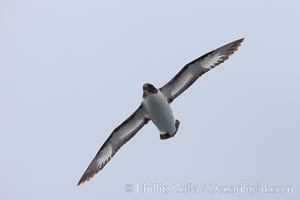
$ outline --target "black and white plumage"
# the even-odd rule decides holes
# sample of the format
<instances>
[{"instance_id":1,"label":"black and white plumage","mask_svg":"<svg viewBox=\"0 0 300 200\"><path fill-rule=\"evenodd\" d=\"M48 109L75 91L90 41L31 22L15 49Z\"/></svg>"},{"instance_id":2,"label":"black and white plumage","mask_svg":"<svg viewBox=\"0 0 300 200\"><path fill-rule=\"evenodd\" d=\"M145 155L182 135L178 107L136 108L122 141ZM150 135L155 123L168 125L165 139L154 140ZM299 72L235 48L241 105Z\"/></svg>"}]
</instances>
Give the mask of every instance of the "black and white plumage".
<instances>
[{"instance_id":1,"label":"black and white plumage","mask_svg":"<svg viewBox=\"0 0 300 200\"><path fill-rule=\"evenodd\" d=\"M120 148L124 144L129 140L146 124L151 120L156 125L160 132L160 138L164 140L173 137L177 132L180 122L174 118L170 103L190 86L202 75L229 58L238 48L244 39L242 38L219 48L204 55L191 62L184 66L180 72L161 88L157 89L151 84L147 83L143 85L143 100L141 104L133 114L114 130L102 146L88 167L79 181L78 185L90 179L107 164L114 155Z\"/></svg>"}]
</instances>

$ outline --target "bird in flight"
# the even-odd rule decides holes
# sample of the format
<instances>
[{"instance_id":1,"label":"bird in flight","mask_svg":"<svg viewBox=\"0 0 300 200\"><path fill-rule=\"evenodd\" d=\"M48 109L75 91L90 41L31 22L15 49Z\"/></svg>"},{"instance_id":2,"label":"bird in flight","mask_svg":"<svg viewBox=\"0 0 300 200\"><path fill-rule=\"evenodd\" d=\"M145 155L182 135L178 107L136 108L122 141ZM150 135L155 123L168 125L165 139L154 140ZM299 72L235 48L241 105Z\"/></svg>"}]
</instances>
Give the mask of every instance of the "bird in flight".
<instances>
[{"instance_id":1,"label":"bird in flight","mask_svg":"<svg viewBox=\"0 0 300 200\"><path fill-rule=\"evenodd\" d=\"M141 105L133 112L133 114L117 127L113 130L111 134L101 147L92 161L82 176L77 185L79 185L89 180L104 167L121 147L129 140L146 124L151 120L160 131L160 139L165 140L174 137L177 133L180 121L174 118L172 110L170 105L174 99L184 92L189 87L201 76L226 60L236 51L245 38L239 39L212 51L204 55L185 65L172 79L159 89L149 83L145 83L143 86L143 96Z\"/></svg>"}]
</instances>

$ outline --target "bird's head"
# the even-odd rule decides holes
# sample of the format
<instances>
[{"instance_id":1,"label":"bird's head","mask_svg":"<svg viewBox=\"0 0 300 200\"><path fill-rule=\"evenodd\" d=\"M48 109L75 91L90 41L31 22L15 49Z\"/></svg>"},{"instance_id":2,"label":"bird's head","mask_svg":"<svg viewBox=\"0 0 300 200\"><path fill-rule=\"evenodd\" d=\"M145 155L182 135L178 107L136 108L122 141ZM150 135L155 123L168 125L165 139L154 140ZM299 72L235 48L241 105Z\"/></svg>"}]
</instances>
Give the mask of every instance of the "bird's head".
<instances>
[{"instance_id":1,"label":"bird's head","mask_svg":"<svg viewBox=\"0 0 300 200\"><path fill-rule=\"evenodd\" d=\"M144 93L146 92L147 93L156 94L158 91L159 90L155 88L152 84L146 83L143 85L143 89Z\"/></svg>"}]
</instances>

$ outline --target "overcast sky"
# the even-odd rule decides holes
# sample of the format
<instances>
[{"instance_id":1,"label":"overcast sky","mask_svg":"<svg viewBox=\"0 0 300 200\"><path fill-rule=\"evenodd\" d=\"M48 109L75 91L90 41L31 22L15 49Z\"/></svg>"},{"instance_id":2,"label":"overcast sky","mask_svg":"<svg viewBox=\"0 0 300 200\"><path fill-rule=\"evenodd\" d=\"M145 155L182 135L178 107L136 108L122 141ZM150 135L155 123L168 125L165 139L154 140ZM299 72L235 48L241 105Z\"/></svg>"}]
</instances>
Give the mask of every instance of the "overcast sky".
<instances>
[{"instance_id":1,"label":"overcast sky","mask_svg":"<svg viewBox=\"0 0 300 200\"><path fill-rule=\"evenodd\" d=\"M138 199L142 198L195 199L299 199L300 106L300 61L299 56L300 14L298 1L255 0L251 1L156 1L119 1L37 0L0 0L0 175L0 199L6 200L15 199L29 200L42 199ZM173 77L185 64L207 52L242 37L246 38L239 50L227 61L202 77L172 104L174 116L182 122L177 135L172 139L161 141L156 127L151 122L146 126L118 152L104 169L88 182L78 187L77 182L100 147L115 127L128 117L141 102L143 83L149 82L159 87ZM223 191L226 186L243 186L247 188L281 186L290 186L294 191L269 193L262 191L252 193L247 190L227 193ZM169 189L165 194L158 190L146 191L141 188L153 185ZM191 184L196 191L177 190Z\"/></svg>"}]
</instances>

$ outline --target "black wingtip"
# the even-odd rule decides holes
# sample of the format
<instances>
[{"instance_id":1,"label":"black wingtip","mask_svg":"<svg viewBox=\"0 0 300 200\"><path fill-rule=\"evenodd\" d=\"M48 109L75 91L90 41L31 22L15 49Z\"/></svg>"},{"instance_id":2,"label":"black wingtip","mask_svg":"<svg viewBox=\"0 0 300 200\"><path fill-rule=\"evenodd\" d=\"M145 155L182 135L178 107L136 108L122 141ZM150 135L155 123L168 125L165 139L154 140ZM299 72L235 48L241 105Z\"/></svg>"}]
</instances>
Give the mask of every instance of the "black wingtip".
<instances>
[{"instance_id":1,"label":"black wingtip","mask_svg":"<svg viewBox=\"0 0 300 200\"><path fill-rule=\"evenodd\" d=\"M85 180L83 180L83 177L78 181L77 186L79 186L85 182Z\"/></svg>"},{"instance_id":2,"label":"black wingtip","mask_svg":"<svg viewBox=\"0 0 300 200\"><path fill-rule=\"evenodd\" d=\"M246 38L241 38L237 40L232 43L237 43L241 44L245 39Z\"/></svg>"},{"instance_id":3,"label":"black wingtip","mask_svg":"<svg viewBox=\"0 0 300 200\"><path fill-rule=\"evenodd\" d=\"M87 173L87 170L89 169L87 169L82 176L78 182L77 185L78 186L90 180L90 178L91 178L95 175L91 175L90 173Z\"/></svg>"},{"instance_id":4,"label":"black wingtip","mask_svg":"<svg viewBox=\"0 0 300 200\"><path fill-rule=\"evenodd\" d=\"M77 186L79 186L84 183L90 180L93 176L93 175L89 177L88 178L86 174L84 174L81 178L77 184Z\"/></svg>"},{"instance_id":5,"label":"black wingtip","mask_svg":"<svg viewBox=\"0 0 300 200\"><path fill-rule=\"evenodd\" d=\"M228 44L234 44L238 46L242 45L241 44L245 39L246 38L241 38L239 39L234 41Z\"/></svg>"},{"instance_id":6,"label":"black wingtip","mask_svg":"<svg viewBox=\"0 0 300 200\"><path fill-rule=\"evenodd\" d=\"M241 38L228 44L223 46L223 47L218 48L221 49L225 47L230 47L229 51L227 55L227 57L224 61L230 57L228 56L231 56L234 52L238 50L238 49L241 45L241 44L244 40L246 38Z\"/></svg>"}]
</instances>

